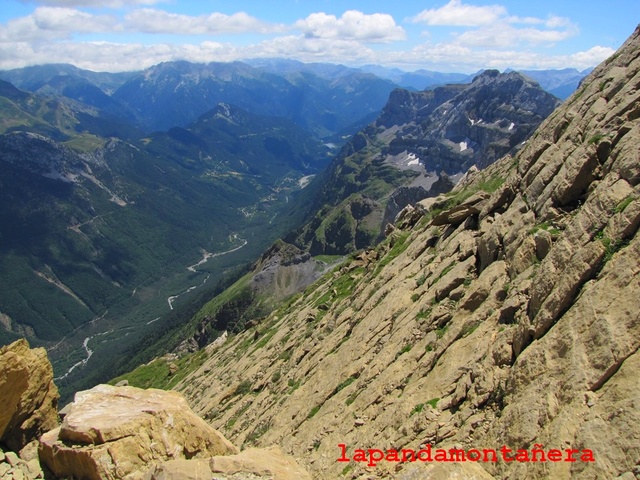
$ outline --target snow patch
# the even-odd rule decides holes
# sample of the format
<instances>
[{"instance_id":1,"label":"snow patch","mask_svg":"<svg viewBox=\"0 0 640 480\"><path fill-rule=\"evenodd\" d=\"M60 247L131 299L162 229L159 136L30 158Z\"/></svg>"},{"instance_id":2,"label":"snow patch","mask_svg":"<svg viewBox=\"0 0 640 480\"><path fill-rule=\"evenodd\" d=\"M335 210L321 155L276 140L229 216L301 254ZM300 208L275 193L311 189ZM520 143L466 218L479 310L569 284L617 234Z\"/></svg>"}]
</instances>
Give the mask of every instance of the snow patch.
<instances>
[{"instance_id":1,"label":"snow patch","mask_svg":"<svg viewBox=\"0 0 640 480\"><path fill-rule=\"evenodd\" d=\"M460 142L459 144L461 153L463 151L465 151L468 147L468 146L467 142Z\"/></svg>"},{"instance_id":2,"label":"snow patch","mask_svg":"<svg viewBox=\"0 0 640 480\"><path fill-rule=\"evenodd\" d=\"M418 165L420 164L419 160L415 154L413 153L409 153L406 159L407 161L407 166Z\"/></svg>"},{"instance_id":3,"label":"snow patch","mask_svg":"<svg viewBox=\"0 0 640 480\"><path fill-rule=\"evenodd\" d=\"M513 129L515 125L513 122L512 122L508 128L509 131L513 130Z\"/></svg>"}]
</instances>

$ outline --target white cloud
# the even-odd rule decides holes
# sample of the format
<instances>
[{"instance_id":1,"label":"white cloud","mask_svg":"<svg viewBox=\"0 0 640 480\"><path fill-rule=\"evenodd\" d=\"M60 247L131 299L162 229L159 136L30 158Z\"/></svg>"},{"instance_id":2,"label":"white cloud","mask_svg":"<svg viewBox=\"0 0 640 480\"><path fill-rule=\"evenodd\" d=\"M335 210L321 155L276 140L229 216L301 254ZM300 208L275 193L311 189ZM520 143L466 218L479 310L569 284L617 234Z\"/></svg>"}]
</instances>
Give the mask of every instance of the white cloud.
<instances>
[{"instance_id":1,"label":"white cloud","mask_svg":"<svg viewBox=\"0 0 640 480\"><path fill-rule=\"evenodd\" d=\"M358 41L350 39L312 38L294 35L278 37L263 41L258 44L245 48L242 53L243 58L266 57L275 57L290 58L308 62L319 62L317 61L340 63L367 63L376 60L375 52Z\"/></svg>"},{"instance_id":2,"label":"white cloud","mask_svg":"<svg viewBox=\"0 0 640 480\"><path fill-rule=\"evenodd\" d=\"M283 26L269 24L261 21L243 12L227 15L220 13L212 13L208 15L192 16L170 13L165 11L153 9L139 9L128 13L125 17L125 26L127 30L139 32L156 34L160 33L171 34L191 35L237 33L270 33L284 30Z\"/></svg>"},{"instance_id":3,"label":"white cloud","mask_svg":"<svg viewBox=\"0 0 640 480\"><path fill-rule=\"evenodd\" d=\"M533 17L521 17L509 15L506 8L500 5L479 6L463 4L461 0L450 0L448 4L440 8L425 10L411 19L415 23L424 23L431 26L475 27L460 33L454 32L452 42L465 46L489 48L512 48L520 44L532 45L553 44L571 37L578 33L578 29L568 18L556 16L550 16L546 19Z\"/></svg>"},{"instance_id":4,"label":"white cloud","mask_svg":"<svg viewBox=\"0 0 640 480\"><path fill-rule=\"evenodd\" d=\"M276 57L291 58L309 62L320 61L359 64L374 63L412 70L423 68L439 71L473 72L482 68L549 69L561 69L571 67L581 70L594 66L613 54L614 50L606 47L598 46L569 55L550 55L516 50L476 49L452 43L433 44L429 42L420 45L408 51L374 51L353 40L307 38L303 36L281 36L252 45L240 47L225 43L208 41L195 45L154 44L150 45L101 42L51 42L36 44L26 42L0 43L0 70L23 67L27 65L51 63L71 63L81 68L97 71L127 71L144 69L164 61L185 60L194 62L231 61L259 57Z\"/></svg>"},{"instance_id":5,"label":"white cloud","mask_svg":"<svg viewBox=\"0 0 640 480\"><path fill-rule=\"evenodd\" d=\"M433 44L428 42L414 48L409 52L398 52L388 55L384 60L389 64L393 64L401 68L409 69L424 68L443 71L451 71L472 72L487 68L495 68L501 70L508 68L533 70L574 68L581 70L595 66L603 61L615 52L612 48L597 46L586 51L567 55L554 55L511 49L475 49L457 44L449 43Z\"/></svg>"},{"instance_id":6,"label":"white cloud","mask_svg":"<svg viewBox=\"0 0 640 480\"><path fill-rule=\"evenodd\" d=\"M576 29L556 30L546 30L535 28L515 28L509 24L498 23L497 25L467 31L457 36L455 42L464 45L478 47L509 48L524 43L530 45L534 45L555 43L566 39L576 34Z\"/></svg>"},{"instance_id":7,"label":"white cloud","mask_svg":"<svg viewBox=\"0 0 640 480\"><path fill-rule=\"evenodd\" d=\"M31 15L11 20L4 25L0 23L0 43L38 42L54 42L60 39L69 38L75 33L111 32L119 29L117 19L109 15L94 15L74 9L53 7L39 7Z\"/></svg>"},{"instance_id":8,"label":"white cloud","mask_svg":"<svg viewBox=\"0 0 640 480\"><path fill-rule=\"evenodd\" d=\"M472 28L457 29L457 34L439 43L430 40L439 36L423 32L422 44L408 50L394 50L392 42L406 39L406 32L390 15L379 13L369 15L353 9L338 17L321 12L313 13L289 26L266 23L244 12L227 15L218 13L196 16L174 14L153 8L130 8L112 15L100 15L62 5L102 6L127 3L129 5L159 3L155 0L135 0L131 2L116 0L41 0L50 6L36 8L30 15L0 23L0 70L45 63L71 63L90 70L109 71L139 70L161 62L181 59L196 62L229 61L255 57L281 57L310 62L317 61L352 64L376 63L412 70L420 68L442 71L474 72L481 68L499 68L540 69L573 67L582 69L594 66L613 53L612 49L598 46L570 55L553 55L548 48L533 50L538 46L548 46L562 41L578 33L578 29L569 19L553 16L542 18L512 16L499 4L482 7L463 4L461 0L452 0L443 7L424 11L412 20L435 25L447 23L459 26L473 23ZM259 33L268 35L263 42L239 45L209 41L196 44L142 43L152 41L152 34L201 35L232 34ZM118 42L82 42L83 34L99 32L117 33ZM147 34L136 37L136 43L127 43L128 33ZM297 34L270 35L297 29Z\"/></svg>"},{"instance_id":9,"label":"white cloud","mask_svg":"<svg viewBox=\"0 0 640 480\"><path fill-rule=\"evenodd\" d=\"M167 0L21 0L25 3L35 3L43 5L69 7L99 7L118 8L136 5L154 5L160 3L166 3Z\"/></svg>"},{"instance_id":10,"label":"white cloud","mask_svg":"<svg viewBox=\"0 0 640 480\"><path fill-rule=\"evenodd\" d=\"M356 10L348 10L340 18L321 12L311 14L306 18L295 23L295 27L302 31L306 37L324 39L349 39L375 43L385 43L406 39L406 34L403 28L397 25L391 15L378 13L368 15Z\"/></svg>"},{"instance_id":11,"label":"white cloud","mask_svg":"<svg viewBox=\"0 0 640 480\"><path fill-rule=\"evenodd\" d=\"M551 16L545 21L545 25L549 28L557 28L566 27L573 28L573 24L568 18L556 16Z\"/></svg>"},{"instance_id":12,"label":"white cloud","mask_svg":"<svg viewBox=\"0 0 640 480\"><path fill-rule=\"evenodd\" d=\"M505 7L498 5L478 6L462 4L461 0L450 0L448 4L440 8L423 10L411 20L415 23L424 23L428 25L447 26L468 26L470 27L490 24L507 14Z\"/></svg>"},{"instance_id":13,"label":"white cloud","mask_svg":"<svg viewBox=\"0 0 640 480\"><path fill-rule=\"evenodd\" d=\"M94 15L74 9L57 7L39 7L34 12L32 16L34 22L38 29L47 31L74 32L101 32L112 31L117 28L117 18L107 15Z\"/></svg>"},{"instance_id":14,"label":"white cloud","mask_svg":"<svg viewBox=\"0 0 640 480\"><path fill-rule=\"evenodd\" d=\"M607 47L595 46L586 51L575 53L569 56L569 65L577 65L584 69L597 65L615 53L614 49Z\"/></svg>"}]
</instances>

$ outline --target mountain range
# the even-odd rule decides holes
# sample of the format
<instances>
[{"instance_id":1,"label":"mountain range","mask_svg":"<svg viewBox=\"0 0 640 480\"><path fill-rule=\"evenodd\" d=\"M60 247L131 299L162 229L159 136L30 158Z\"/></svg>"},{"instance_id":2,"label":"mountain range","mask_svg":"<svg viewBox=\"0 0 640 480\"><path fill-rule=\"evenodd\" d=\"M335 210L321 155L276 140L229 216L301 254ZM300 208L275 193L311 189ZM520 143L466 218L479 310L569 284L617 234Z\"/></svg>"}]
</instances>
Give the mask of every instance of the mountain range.
<instances>
[{"instance_id":1,"label":"mountain range","mask_svg":"<svg viewBox=\"0 0 640 480\"><path fill-rule=\"evenodd\" d=\"M0 337L3 344L21 336L48 347L64 395L108 378L180 339L190 350L230 327L239 332L269 310L277 301L304 288L332 265L336 258L317 255L341 255L378 243L387 224L407 203L451 189L457 177L473 164L483 167L517 146L558 103L538 86L515 73L483 72L465 84L442 86L422 92L397 88L396 84L364 70L335 65L256 60L248 63L217 64L164 63L141 72L118 74L87 72L68 65L49 65L2 72L0 84L0 163L3 172L0 198L3 226L0 260L3 269ZM243 286L232 295L210 299L240 277ZM433 81L462 81L462 76L430 75ZM273 245L253 267L249 267L280 236L286 242Z\"/></svg>"},{"instance_id":2,"label":"mountain range","mask_svg":"<svg viewBox=\"0 0 640 480\"><path fill-rule=\"evenodd\" d=\"M637 478L640 457L637 372L639 367L640 225L640 112L637 89L640 79L640 26L626 43L582 82L580 89L543 121L522 146L484 169L468 171L451 192L418 201L402 209L380 244L345 255L326 275L238 332L230 330L193 352L168 353L112 381L136 386L170 388L183 393L194 410L244 451L276 444L317 478L365 478L562 479ZM292 266L304 256L280 244L270 252ZM203 466L203 459L180 463L182 468ZM160 462L167 473L172 462ZM259 262L270 272L266 257Z\"/></svg>"}]
</instances>

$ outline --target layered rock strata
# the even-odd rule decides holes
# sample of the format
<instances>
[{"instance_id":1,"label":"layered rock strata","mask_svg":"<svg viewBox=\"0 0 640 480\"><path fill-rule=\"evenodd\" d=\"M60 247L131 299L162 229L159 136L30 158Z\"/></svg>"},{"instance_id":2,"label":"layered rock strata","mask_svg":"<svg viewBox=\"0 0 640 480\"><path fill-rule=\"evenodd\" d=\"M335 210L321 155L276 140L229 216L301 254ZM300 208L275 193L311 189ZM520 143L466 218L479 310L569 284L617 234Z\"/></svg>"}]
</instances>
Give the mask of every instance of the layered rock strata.
<instances>
[{"instance_id":1,"label":"layered rock strata","mask_svg":"<svg viewBox=\"0 0 640 480\"><path fill-rule=\"evenodd\" d=\"M638 29L618 52L592 72L573 96L549 117L514 158L506 157L484 171L469 175L452 193L403 210L385 242L368 256L378 260L365 265L352 259L250 331L231 338L179 386L195 409L240 446L277 444L309 467L315 478L362 477L425 478L435 466L452 477L460 467L475 478L629 478L640 473L640 385L637 381L640 341L640 137L640 33ZM427 462L371 461L370 450L387 452L427 449L497 452L496 460L463 463Z\"/></svg>"}]
</instances>

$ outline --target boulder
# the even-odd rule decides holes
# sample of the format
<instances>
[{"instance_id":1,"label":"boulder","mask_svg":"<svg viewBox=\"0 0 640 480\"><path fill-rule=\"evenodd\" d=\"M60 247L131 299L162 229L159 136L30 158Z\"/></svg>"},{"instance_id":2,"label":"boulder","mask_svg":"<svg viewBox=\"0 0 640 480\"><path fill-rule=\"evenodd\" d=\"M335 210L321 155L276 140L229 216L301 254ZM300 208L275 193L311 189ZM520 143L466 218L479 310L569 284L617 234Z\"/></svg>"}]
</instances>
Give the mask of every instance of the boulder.
<instances>
[{"instance_id":1,"label":"boulder","mask_svg":"<svg viewBox=\"0 0 640 480\"><path fill-rule=\"evenodd\" d=\"M59 396L57 388L53 382L53 371L44 348L30 349L28 342L22 339L0 349L0 441L14 451L18 451L43 433L57 426L57 407Z\"/></svg>"},{"instance_id":2,"label":"boulder","mask_svg":"<svg viewBox=\"0 0 640 480\"><path fill-rule=\"evenodd\" d=\"M115 387L107 385L98 385L90 390L77 393L74 402L60 427L41 436L39 453L40 459L56 476L90 479L141 479L153 464L168 460L198 458L234 454L239 451L217 431L193 413L182 395L176 392L152 389L144 390L133 387Z\"/></svg>"},{"instance_id":3,"label":"boulder","mask_svg":"<svg viewBox=\"0 0 640 480\"><path fill-rule=\"evenodd\" d=\"M491 196L485 192L477 192L461 204L446 210L434 216L432 221L432 225L445 225L450 224L455 226L462 224L469 216L478 214L482 211L487 199Z\"/></svg>"}]
</instances>

